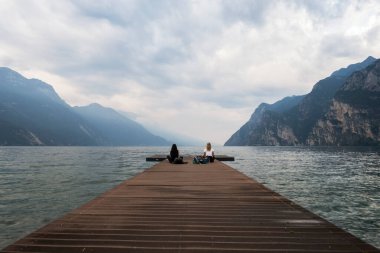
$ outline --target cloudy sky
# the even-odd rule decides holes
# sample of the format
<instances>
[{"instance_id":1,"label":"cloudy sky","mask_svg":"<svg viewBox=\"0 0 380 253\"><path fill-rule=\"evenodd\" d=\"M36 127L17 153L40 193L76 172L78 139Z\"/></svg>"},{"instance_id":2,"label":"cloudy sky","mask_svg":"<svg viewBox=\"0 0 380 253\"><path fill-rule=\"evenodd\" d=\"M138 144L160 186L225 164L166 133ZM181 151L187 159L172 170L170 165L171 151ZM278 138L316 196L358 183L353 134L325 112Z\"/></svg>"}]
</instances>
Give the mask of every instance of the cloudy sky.
<instances>
[{"instance_id":1,"label":"cloudy sky","mask_svg":"<svg viewBox=\"0 0 380 253\"><path fill-rule=\"evenodd\" d=\"M163 1L157 0L95 0L0 0L0 66L10 67L29 78L38 78L52 85L64 100L71 105L85 105L95 102L130 114L149 129L155 131L160 129L202 139L217 144L222 144L247 121L254 110L261 102L272 103L286 96L308 93L316 82L337 69L363 60L368 56L380 57L380 1L374 0L341 1L293 0L276 1L266 0L200 0L196 1L178 0Z\"/></svg>"}]
</instances>

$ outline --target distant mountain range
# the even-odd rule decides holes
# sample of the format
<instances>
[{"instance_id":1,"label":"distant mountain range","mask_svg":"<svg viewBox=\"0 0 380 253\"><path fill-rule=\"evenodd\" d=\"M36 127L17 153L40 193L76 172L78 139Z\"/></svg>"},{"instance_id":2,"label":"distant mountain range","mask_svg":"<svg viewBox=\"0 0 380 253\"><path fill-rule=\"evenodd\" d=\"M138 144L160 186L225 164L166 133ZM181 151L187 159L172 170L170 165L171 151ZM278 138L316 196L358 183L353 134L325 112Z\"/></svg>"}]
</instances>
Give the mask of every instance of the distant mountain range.
<instances>
[{"instance_id":1,"label":"distant mountain range","mask_svg":"<svg viewBox=\"0 0 380 253\"><path fill-rule=\"evenodd\" d=\"M64 145L83 146L94 145L117 146L151 146L168 145L171 143L160 137L152 134L141 125L110 108L106 108L98 104L93 104L83 107L72 107L62 100L50 85L36 79L28 79L16 72L8 68L0 68L0 145Z\"/></svg>"},{"instance_id":2,"label":"distant mountain range","mask_svg":"<svg viewBox=\"0 0 380 253\"><path fill-rule=\"evenodd\" d=\"M103 145L123 146L127 145L131 146L148 145L146 146L163 145L170 145L167 141L160 137L153 135L138 123L132 120L110 108L106 108L98 104L92 104L82 107L73 107L74 111L79 115L95 129L103 139Z\"/></svg>"},{"instance_id":3,"label":"distant mountain range","mask_svg":"<svg viewBox=\"0 0 380 253\"><path fill-rule=\"evenodd\" d=\"M245 124L225 142L225 146L270 145L380 145L380 61L372 57L368 57L365 61L341 69L334 72L328 77L315 84L311 92L307 95L287 97L273 104L260 104L246 124Z\"/></svg>"}]
</instances>

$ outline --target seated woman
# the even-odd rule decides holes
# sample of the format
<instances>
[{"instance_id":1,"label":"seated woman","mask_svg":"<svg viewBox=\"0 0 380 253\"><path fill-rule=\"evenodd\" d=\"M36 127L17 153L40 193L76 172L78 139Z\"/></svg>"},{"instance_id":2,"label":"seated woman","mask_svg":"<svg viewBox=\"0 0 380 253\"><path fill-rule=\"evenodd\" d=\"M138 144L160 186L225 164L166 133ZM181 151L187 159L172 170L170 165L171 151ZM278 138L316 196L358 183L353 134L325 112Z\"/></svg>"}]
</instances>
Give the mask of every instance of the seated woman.
<instances>
[{"instance_id":1,"label":"seated woman","mask_svg":"<svg viewBox=\"0 0 380 253\"><path fill-rule=\"evenodd\" d=\"M206 158L207 162L214 162L215 157L214 153L214 149L212 147L210 142L208 142L205 149L204 148L204 152L203 157Z\"/></svg>"},{"instance_id":2,"label":"seated woman","mask_svg":"<svg viewBox=\"0 0 380 253\"><path fill-rule=\"evenodd\" d=\"M183 157L181 157L179 156L179 152L177 148L177 145L175 144L173 144L170 152L170 157L168 154L167 159L168 159L170 163L183 163Z\"/></svg>"}]
</instances>

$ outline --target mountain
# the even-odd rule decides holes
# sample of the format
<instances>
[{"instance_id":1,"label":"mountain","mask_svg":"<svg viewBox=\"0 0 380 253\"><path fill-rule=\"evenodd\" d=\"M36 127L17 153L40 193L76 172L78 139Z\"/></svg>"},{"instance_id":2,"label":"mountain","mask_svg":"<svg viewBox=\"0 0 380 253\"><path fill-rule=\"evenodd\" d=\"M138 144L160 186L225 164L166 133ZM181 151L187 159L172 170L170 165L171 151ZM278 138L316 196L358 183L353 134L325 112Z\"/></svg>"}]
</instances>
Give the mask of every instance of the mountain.
<instances>
[{"instance_id":1,"label":"mountain","mask_svg":"<svg viewBox=\"0 0 380 253\"><path fill-rule=\"evenodd\" d=\"M335 100L342 96L342 90L348 82L362 87L365 84L358 84L356 75L365 75L366 68L373 67L378 62L374 57L369 57L361 63L354 64L334 72L328 77L316 83L309 95L288 97L271 105L265 104L261 104L252 115L249 121L245 124L234 134L230 138L225 144L226 146L238 145L363 145L366 143L370 145L378 142L363 141L363 143L351 144L354 142L324 142L316 137L323 127L320 120L326 117L327 114L331 113L331 106ZM371 91L361 92L360 95L362 102L371 101L370 97L377 96L372 89ZM350 91L351 97L346 97L349 101L353 102L353 98L359 94L357 89L354 91ZM372 127L380 126L375 122L371 121ZM376 112L366 115L369 117L374 117ZM371 72L371 81L376 74ZM376 111L376 107L371 104L372 108ZM318 124L321 128L315 128ZM360 124L356 121L351 123Z\"/></svg>"},{"instance_id":2,"label":"mountain","mask_svg":"<svg viewBox=\"0 0 380 253\"><path fill-rule=\"evenodd\" d=\"M160 137L154 135L149 132L141 125L110 108L104 107L98 104L92 104L82 107L74 107L73 109L95 129L100 132L100 133L105 140L105 145L123 146L149 146L170 145L170 143Z\"/></svg>"},{"instance_id":3,"label":"mountain","mask_svg":"<svg viewBox=\"0 0 380 253\"><path fill-rule=\"evenodd\" d=\"M354 73L337 92L331 102L327 113L317 121L306 141L307 145L380 145L380 61L376 61L377 62L363 70Z\"/></svg>"},{"instance_id":4,"label":"mountain","mask_svg":"<svg viewBox=\"0 0 380 253\"><path fill-rule=\"evenodd\" d=\"M0 138L0 145L97 145L97 135L83 119L73 112L70 106L61 99L50 85L36 79L27 79L11 69L5 68L0 68Z\"/></svg>"},{"instance_id":5,"label":"mountain","mask_svg":"<svg viewBox=\"0 0 380 253\"><path fill-rule=\"evenodd\" d=\"M28 79L16 72L8 68L0 68L0 145L56 145L68 146L73 145L78 146L101 145L168 145L162 138L152 135L137 123L116 113L114 110L105 108L98 105L81 108L73 108L60 98L51 85L36 79Z\"/></svg>"},{"instance_id":6,"label":"mountain","mask_svg":"<svg viewBox=\"0 0 380 253\"><path fill-rule=\"evenodd\" d=\"M236 133L235 132L225 144L227 146L247 146L255 144L258 145L291 145L297 142L293 132L286 124L285 119L282 118L282 113L289 110L299 104L304 97L305 96L290 96L292 97L287 97L273 104L261 103L252 115L249 121L245 124Z\"/></svg>"},{"instance_id":7,"label":"mountain","mask_svg":"<svg viewBox=\"0 0 380 253\"><path fill-rule=\"evenodd\" d=\"M370 56L362 62L360 63L352 64L345 68L342 68L332 73L331 76L345 78L349 76L353 73L357 71L359 71L365 68L370 65L376 61L376 58Z\"/></svg>"}]
</instances>

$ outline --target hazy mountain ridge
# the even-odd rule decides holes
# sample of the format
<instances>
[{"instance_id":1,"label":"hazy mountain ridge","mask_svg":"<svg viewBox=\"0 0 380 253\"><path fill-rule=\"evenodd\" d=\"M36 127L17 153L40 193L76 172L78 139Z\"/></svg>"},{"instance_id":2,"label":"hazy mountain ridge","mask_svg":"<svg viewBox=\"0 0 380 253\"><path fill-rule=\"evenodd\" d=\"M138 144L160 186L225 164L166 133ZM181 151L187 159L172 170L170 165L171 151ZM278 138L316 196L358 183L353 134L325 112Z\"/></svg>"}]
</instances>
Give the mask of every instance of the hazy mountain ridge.
<instances>
[{"instance_id":1,"label":"hazy mountain ridge","mask_svg":"<svg viewBox=\"0 0 380 253\"><path fill-rule=\"evenodd\" d=\"M93 115L98 115L97 121L90 120L85 111L78 113L79 108L73 108L60 98L52 86L36 79L28 79L16 72L8 68L0 68L0 145L73 145L77 146L100 145L113 145L117 146L126 145L166 145L169 143L161 138L151 134L137 123L123 116L117 114L114 110L105 108L99 105ZM118 124L120 131L115 132L114 124ZM119 138L114 137L118 134L120 134ZM104 117L109 113L109 117ZM107 132L107 125L109 128Z\"/></svg>"},{"instance_id":2,"label":"hazy mountain ridge","mask_svg":"<svg viewBox=\"0 0 380 253\"><path fill-rule=\"evenodd\" d=\"M137 146L148 145L167 145L171 144L164 139L158 136L153 135L138 123L122 115L111 108L107 108L97 104L89 104L91 105L80 107L73 107L74 111L76 112L94 127L98 131L104 139L105 145L113 145L117 146L130 145Z\"/></svg>"},{"instance_id":3,"label":"hazy mountain ridge","mask_svg":"<svg viewBox=\"0 0 380 253\"><path fill-rule=\"evenodd\" d=\"M20 141L22 145L96 145L96 135L87 123L77 115L72 112L71 107L62 100L55 92L51 86L36 79L27 79L16 72L6 68L1 68L0 73L0 117L9 134L6 138L0 140L0 145L19 145Z\"/></svg>"},{"instance_id":4,"label":"hazy mountain ridge","mask_svg":"<svg viewBox=\"0 0 380 253\"><path fill-rule=\"evenodd\" d=\"M379 61L372 57L368 57L366 60L360 63L354 64L336 71L330 76L316 83L310 93L304 96L292 97L278 101L272 105L262 104L255 110L249 121L245 124L234 134L230 138L225 144L230 146L235 145L347 145L380 145L379 141L376 141L376 130L370 138L360 134L365 141L346 141L341 138L334 141L326 141L318 140L317 135L322 133L323 124L320 120L332 114L331 107L338 100L346 99L346 103L351 104L360 98L363 104L368 105L371 109L365 113L369 117L376 117L378 114L378 96L374 90L378 89L376 83L380 75L375 70ZM367 126L371 128L379 128L378 122L371 120L367 121ZM358 88L354 91L350 90L344 93L346 94L351 93L349 97L342 95L348 86L354 86ZM280 111L272 109L284 102L286 103L278 108L285 108ZM359 124L359 119L364 121L364 118L358 118L349 124ZM364 89L365 85L373 88L371 89ZM367 99L375 96L377 99ZM367 80L361 83L358 80ZM330 118L330 124L334 119ZM337 130L333 133L338 135ZM375 112L369 113L372 109ZM370 140L373 136L374 140Z\"/></svg>"}]
</instances>

